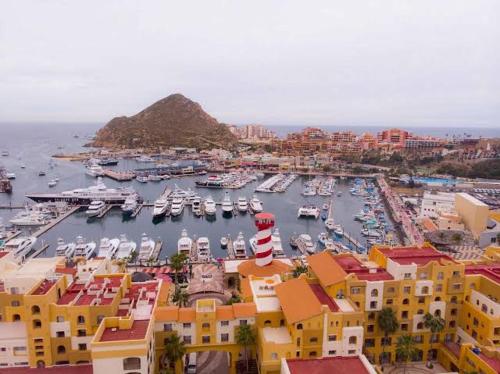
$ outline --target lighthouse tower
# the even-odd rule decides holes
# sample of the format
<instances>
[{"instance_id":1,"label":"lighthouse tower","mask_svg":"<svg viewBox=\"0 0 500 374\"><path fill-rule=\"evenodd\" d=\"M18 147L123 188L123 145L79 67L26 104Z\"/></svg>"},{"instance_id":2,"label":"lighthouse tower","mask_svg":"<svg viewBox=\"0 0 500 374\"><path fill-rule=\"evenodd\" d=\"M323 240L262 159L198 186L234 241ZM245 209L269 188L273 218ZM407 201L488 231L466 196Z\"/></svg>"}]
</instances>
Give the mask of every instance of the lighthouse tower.
<instances>
[{"instance_id":1,"label":"lighthouse tower","mask_svg":"<svg viewBox=\"0 0 500 374\"><path fill-rule=\"evenodd\" d=\"M269 213L260 213L255 215L255 224L258 231L256 235L257 245L257 249L255 255L256 257L255 261L256 265L262 267L271 264L273 257L273 250L271 238L272 233L271 230L274 226L275 220L273 214Z\"/></svg>"}]
</instances>

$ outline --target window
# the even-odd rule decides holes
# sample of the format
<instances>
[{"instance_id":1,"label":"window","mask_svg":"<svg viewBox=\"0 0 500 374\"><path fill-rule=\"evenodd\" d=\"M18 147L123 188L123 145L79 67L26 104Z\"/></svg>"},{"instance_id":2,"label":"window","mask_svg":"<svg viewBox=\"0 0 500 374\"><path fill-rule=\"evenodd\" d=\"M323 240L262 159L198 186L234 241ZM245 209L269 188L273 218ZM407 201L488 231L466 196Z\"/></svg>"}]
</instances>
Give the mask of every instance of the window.
<instances>
[{"instance_id":1,"label":"window","mask_svg":"<svg viewBox=\"0 0 500 374\"><path fill-rule=\"evenodd\" d=\"M356 344L357 342L357 337L355 336L350 336L349 339L349 344Z\"/></svg>"},{"instance_id":2,"label":"window","mask_svg":"<svg viewBox=\"0 0 500 374\"><path fill-rule=\"evenodd\" d=\"M351 355L355 354L357 352L354 350L348 350L348 354Z\"/></svg>"},{"instance_id":3,"label":"window","mask_svg":"<svg viewBox=\"0 0 500 374\"><path fill-rule=\"evenodd\" d=\"M409 300L410 299L407 298L403 299L402 305L403 304L404 305L408 305L409 304Z\"/></svg>"},{"instance_id":4,"label":"window","mask_svg":"<svg viewBox=\"0 0 500 374\"><path fill-rule=\"evenodd\" d=\"M429 287L427 286L422 287L422 291L421 289L422 294L429 294Z\"/></svg>"},{"instance_id":5,"label":"window","mask_svg":"<svg viewBox=\"0 0 500 374\"><path fill-rule=\"evenodd\" d=\"M316 337L311 337L309 341L311 342L309 343L314 343L318 342L318 338Z\"/></svg>"},{"instance_id":6,"label":"window","mask_svg":"<svg viewBox=\"0 0 500 374\"><path fill-rule=\"evenodd\" d=\"M453 320L449 322L449 326L450 328L454 328L456 326L456 322Z\"/></svg>"},{"instance_id":7,"label":"window","mask_svg":"<svg viewBox=\"0 0 500 374\"><path fill-rule=\"evenodd\" d=\"M438 272L437 277L438 280L443 280L444 278L444 273L442 272Z\"/></svg>"},{"instance_id":8,"label":"window","mask_svg":"<svg viewBox=\"0 0 500 374\"><path fill-rule=\"evenodd\" d=\"M81 343L82 344L78 344L78 350L81 351L86 351L87 349L87 344Z\"/></svg>"},{"instance_id":9,"label":"window","mask_svg":"<svg viewBox=\"0 0 500 374\"><path fill-rule=\"evenodd\" d=\"M183 338L183 342L186 344L191 344L192 341L191 336L187 335L184 335Z\"/></svg>"},{"instance_id":10,"label":"window","mask_svg":"<svg viewBox=\"0 0 500 374\"><path fill-rule=\"evenodd\" d=\"M312 351L309 353L309 357L316 357L317 355L316 351Z\"/></svg>"},{"instance_id":11,"label":"window","mask_svg":"<svg viewBox=\"0 0 500 374\"><path fill-rule=\"evenodd\" d=\"M428 275L427 276L427 272L421 272L419 276L420 279L426 279Z\"/></svg>"},{"instance_id":12,"label":"window","mask_svg":"<svg viewBox=\"0 0 500 374\"><path fill-rule=\"evenodd\" d=\"M420 304L424 304L425 302L425 298L423 297L419 297L418 300L419 305Z\"/></svg>"},{"instance_id":13,"label":"window","mask_svg":"<svg viewBox=\"0 0 500 374\"><path fill-rule=\"evenodd\" d=\"M33 305L31 309L31 312L33 315L40 314L40 307L37 305Z\"/></svg>"},{"instance_id":14,"label":"window","mask_svg":"<svg viewBox=\"0 0 500 374\"><path fill-rule=\"evenodd\" d=\"M221 335L221 342L228 342L229 340L229 335L228 333L224 333L222 334Z\"/></svg>"},{"instance_id":15,"label":"window","mask_svg":"<svg viewBox=\"0 0 500 374\"><path fill-rule=\"evenodd\" d=\"M77 336L81 337L85 337L86 335L86 330L84 329L79 329L77 332Z\"/></svg>"},{"instance_id":16,"label":"window","mask_svg":"<svg viewBox=\"0 0 500 374\"><path fill-rule=\"evenodd\" d=\"M202 329L210 329L210 323L204 322L206 323L202 323Z\"/></svg>"},{"instance_id":17,"label":"window","mask_svg":"<svg viewBox=\"0 0 500 374\"><path fill-rule=\"evenodd\" d=\"M202 336L202 343L205 344L209 344L210 342L210 336Z\"/></svg>"},{"instance_id":18,"label":"window","mask_svg":"<svg viewBox=\"0 0 500 374\"><path fill-rule=\"evenodd\" d=\"M377 308L377 302L375 301L371 301L370 304L370 308L373 309Z\"/></svg>"},{"instance_id":19,"label":"window","mask_svg":"<svg viewBox=\"0 0 500 374\"><path fill-rule=\"evenodd\" d=\"M411 279L412 274L410 273L404 273L404 279Z\"/></svg>"},{"instance_id":20,"label":"window","mask_svg":"<svg viewBox=\"0 0 500 374\"><path fill-rule=\"evenodd\" d=\"M361 290L361 288L359 287L351 287L351 294L360 294Z\"/></svg>"},{"instance_id":21,"label":"window","mask_svg":"<svg viewBox=\"0 0 500 374\"><path fill-rule=\"evenodd\" d=\"M411 292L411 286L406 286L403 288L403 292L406 294L410 294Z\"/></svg>"},{"instance_id":22,"label":"window","mask_svg":"<svg viewBox=\"0 0 500 374\"><path fill-rule=\"evenodd\" d=\"M124 359L123 360L123 370L140 370L141 368L141 359L138 357L129 357Z\"/></svg>"},{"instance_id":23,"label":"window","mask_svg":"<svg viewBox=\"0 0 500 374\"><path fill-rule=\"evenodd\" d=\"M328 353L328 355L335 355L336 354L336 350L329 350Z\"/></svg>"},{"instance_id":24,"label":"window","mask_svg":"<svg viewBox=\"0 0 500 374\"><path fill-rule=\"evenodd\" d=\"M368 325L367 326L367 332L371 333L374 332L374 325L372 324Z\"/></svg>"},{"instance_id":25,"label":"window","mask_svg":"<svg viewBox=\"0 0 500 374\"><path fill-rule=\"evenodd\" d=\"M336 335L329 335L328 337L328 341L336 341L337 339Z\"/></svg>"},{"instance_id":26,"label":"window","mask_svg":"<svg viewBox=\"0 0 500 374\"><path fill-rule=\"evenodd\" d=\"M221 321L221 326L229 326L229 321Z\"/></svg>"},{"instance_id":27,"label":"window","mask_svg":"<svg viewBox=\"0 0 500 374\"><path fill-rule=\"evenodd\" d=\"M459 277L460 276L460 272L458 271L453 271L452 275L454 276L452 277Z\"/></svg>"},{"instance_id":28,"label":"window","mask_svg":"<svg viewBox=\"0 0 500 374\"><path fill-rule=\"evenodd\" d=\"M408 331L408 324L401 324L400 328L401 328L402 331Z\"/></svg>"},{"instance_id":29,"label":"window","mask_svg":"<svg viewBox=\"0 0 500 374\"><path fill-rule=\"evenodd\" d=\"M42 324L40 320L39 319L35 319L34 321L33 319L33 328L36 329L41 328Z\"/></svg>"},{"instance_id":30,"label":"window","mask_svg":"<svg viewBox=\"0 0 500 374\"><path fill-rule=\"evenodd\" d=\"M453 296L450 301L452 304L457 304L457 297L455 296Z\"/></svg>"},{"instance_id":31,"label":"window","mask_svg":"<svg viewBox=\"0 0 500 374\"><path fill-rule=\"evenodd\" d=\"M14 323L16 321L20 321L21 319L20 315L19 314L15 314L13 315L13 319Z\"/></svg>"},{"instance_id":32,"label":"window","mask_svg":"<svg viewBox=\"0 0 500 374\"><path fill-rule=\"evenodd\" d=\"M375 318L375 314L374 312L370 312L368 316L369 321L370 320L374 320Z\"/></svg>"},{"instance_id":33,"label":"window","mask_svg":"<svg viewBox=\"0 0 500 374\"><path fill-rule=\"evenodd\" d=\"M452 288L454 289L452 290L460 290L461 288L461 283L457 283L453 284Z\"/></svg>"},{"instance_id":34,"label":"window","mask_svg":"<svg viewBox=\"0 0 500 374\"><path fill-rule=\"evenodd\" d=\"M373 289L371 292L371 296L374 297L378 297L378 291L377 289Z\"/></svg>"},{"instance_id":35,"label":"window","mask_svg":"<svg viewBox=\"0 0 500 374\"><path fill-rule=\"evenodd\" d=\"M272 353L271 354L271 359L273 360L277 360L278 358L278 354L274 352Z\"/></svg>"},{"instance_id":36,"label":"window","mask_svg":"<svg viewBox=\"0 0 500 374\"><path fill-rule=\"evenodd\" d=\"M14 356L22 355L26 355L27 348L24 346L16 346L18 347L14 347L13 350Z\"/></svg>"},{"instance_id":37,"label":"window","mask_svg":"<svg viewBox=\"0 0 500 374\"><path fill-rule=\"evenodd\" d=\"M420 330L424 328L424 326L423 322L419 322L417 325L417 329Z\"/></svg>"},{"instance_id":38,"label":"window","mask_svg":"<svg viewBox=\"0 0 500 374\"><path fill-rule=\"evenodd\" d=\"M386 305L392 305L393 303L393 299L387 299L386 301Z\"/></svg>"},{"instance_id":39,"label":"window","mask_svg":"<svg viewBox=\"0 0 500 374\"><path fill-rule=\"evenodd\" d=\"M387 289L387 293L395 293L395 288L394 287L390 287Z\"/></svg>"},{"instance_id":40,"label":"window","mask_svg":"<svg viewBox=\"0 0 500 374\"><path fill-rule=\"evenodd\" d=\"M80 314L77 318L77 323L80 324L85 324L85 317L81 315Z\"/></svg>"},{"instance_id":41,"label":"window","mask_svg":"<svg viewBox=\"0 0 500 374\"><path fill-rule=\"evenodd\" d=\"M61 345L57 347L57 352L58 354L62 354L66 353L66 349L65 346Z\"/></svg>"},{"instance_id":42,"label":"window","mask_svg":"<svg viewBox=\"0 0 500 374\"><path fill-rule=\"evenodd\" d=\"M298 330L302 330L303 328L303 326L300 322L299 325L298 323L296 327L297 329Z\"/></svg>"},{"instance_id":43,"label":"window","mask_svg":"<svg viewBox=\"0 0 500 374\"><path fill-rule=\"evenodd\" d=\"M247 325L248 324L247 320L240 320L240 326Z\"/></svg>"},{"instance_id":44,"label":"window","mask_svg":"<svg viewBox=\"0 0 500 374\"><path fill-rule=\"evenodd\" d=\"M20 306L20 302L16 300L14 300L11 302L11 306L14 307L16 307Z\"/></svg>"},{"instance_id":45,"label":"window","mask_svg":"<svg viewBox=\"0 0 500 374\"><path fill-rule=\"evenodd\" d=\"M408 319L408 311L403 311L401 315L402 317L402 319Z\"/></svg>"},{"instance_id":46,"label":"window","mask_svg":"<svg viewBox=\"0 0 500 374\"><path fill-rule=\"evenodd\" d=\"M164 324L163 327L163 331L171 331L173 330L172 325L171 323L166 323L168 324Z\"/></svg>"},{"instance_id":47,"label":"window","mask_svg":"<svg viewBox=\"0 0 500 374\"><path fill-rule=\"evenodd\" d=\"M63 331L57 331L56 333L56 337L60 338L61 337L65 337L65 332Z\"/></svg>"},{"instance_id":48,"label":"window","mask_svg":"<svg viewBox=\"0 0 500 374\"><path fill-rule=\"evenodd\" d=\"M64 322L65 320L63 316L57 316L56 319L57 322Z\"/></svg>"},{"instance_id":49,"label":"window","mask_svg":"<svg viewBox=\"0 0 500 374\"><path fill-rule=\"evenodd\" d=\"M192 328L191 327L191 323L183 323L183 328L186 329Z\"/></svg>"},{"instance_id":50,"label":"window","mask_svg":"<svg viewBox=\"0 0 500 374\"><path fill-rule=\"evenodd\" d=\"M424 310L423 309L419 309L417 312L417 314L421 314L419 315L424 314Z\"/></svg>"},{"instance_id":51,"label":"window","mask_svg":"<svg viewBox=\"0 0 500 374\"><path fill-rule=\"evenodd\" d=\"M102 315L98 315L96 319L97 325L99 325L104 318L106 316Z\"/></svg>"},{"instance_id":52,"label":"window","mask_svg":"<svg viewBox=\"0 0 500 374\"><path fill-rule=\"evenodd\" d=\"M375 340L370 338L371 339L365 339L365 347L374 347L375 345Z\"/></svg>"},{"instance_id":53,"label":"window","mask_svg":"<svg viewBox=\"0 0 500 374\"><path fill-rule=\"evenodd\" d=\"M266 320L264 323L264 326L270 326L271 325L271 321L270 320Z\"/></svg>"}]
</instances>

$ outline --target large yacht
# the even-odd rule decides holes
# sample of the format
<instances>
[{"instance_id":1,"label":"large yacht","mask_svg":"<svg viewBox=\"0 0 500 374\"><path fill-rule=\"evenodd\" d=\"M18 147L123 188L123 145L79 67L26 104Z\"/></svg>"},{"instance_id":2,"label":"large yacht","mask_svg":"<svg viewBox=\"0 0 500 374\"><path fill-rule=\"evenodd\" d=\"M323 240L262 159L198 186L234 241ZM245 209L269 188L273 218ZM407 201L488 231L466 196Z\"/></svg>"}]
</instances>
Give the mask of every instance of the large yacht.
<instances>
[{"instance_id":1,"label":"large yacht","mask_svg":"<svg viewBox=\"0 0 500 374\"><path fill-rule=\"evenodd\" d=\"M201 216L202 212L201 205L201 199L199 196L195 196L192 200L191 202L191 206L193 214L196 216Z\"/></svg>"},{"instance_id":2,"label":"large yacht","mask_svg":"<svg viewBox=\"0 0 500 374\"><path fill-rule=\"evenodd\" d=\"M263 211L263 209L261 201L254 195L250 201L250 204L249 202L250 207L254 213L259 213Z\"/></svg>"},{"instance_id":3,"label":"large yacht","mask_svg":"<svg viewBox=\"0 0 500 374\"><path fill-rule=\"evenodd\" d=\"M154 204L153 211L153 217L160 217L166 214L166 213L168 209L169 203L168 199L164 196L160 196L155 202Z\"/></svg>"},{"instance_id":4,"label":"large yacht","mask_svg":"<svg viewBox=\"0 0 500 374\"><path fill-rule=\"evenodd\" d=\"M178 241L178 254L184 254L189 257L191 254L192 246L193 242L191 238L189 237L186 229L183 229L181 233L181 237Z\"/></svg>"},{"instance_id":5,"label":"large yacht","mask_svg":"<svg viewBox=\"0 0 500 374\"><path fill-rule=\"evenodd\" d=\"M120 242L118 238L110 239L106 237L105 237L101 239L97 256L106 258L111 259L114 255L118 248Z\"/></svg>"},{"instance_id":6,"label":"large yacht","mask_svg":"<svg viewBox=\"0 0 500 374\"><path fill-rule=\"evenodd\" d=\"M116 258L119 259L124 259L129 257L136 249L136 243L133 241L129 241L124 233L120 235L118 250L116 253Z\"/></svg>"},{"instance_id":7,"label":"large yacht","mask_svg":"<svg viewBox=\"0 0 500 374\"><path fill-rule=\"evenodd\" d=\"M298 218L311 218L311 217L316 219L319 217L320 213L320 209L314 206L303 206L301 207L300 207L297 214Z\"/></svg>"},{"instance_id":8,"label":"large yacht","mask_svg":"<svg viewBox=\"0 0 500 374\"><path fill-rule=\"evenodd\" d=\"M49 222L49 218L46 214L41 211L37 210L30 210L26 209L26 210L19 213L13 218L9 222L16 226L39 226L47 224Z\"/></svg>"},{"instance_id":9,"label":"large yacht","mask_svg":"<svg viewBox=\"0 0 500 374\"><path fill-rule=\"evenodd\" d=\"M245 240L242 232L239 232L239 233L236 239L233 243L234 253L236 258L239 259L243 259L247 257Z\"/></svg>"},{"instance_id":10,"label":"large yacht","mask_svg":"<svg viewBox=\"0 0 500 374\"><path fill-rule=\"evenodd\" d=\"M140 247L139 251L138 258L141 261L146 261L150 259L153 255L153 254L155 247L155 242L154 240L149 238L145 233L143 233L141 239Z\"/></svg>"},{"instance_id":11,"label":"large yacht","mask_svg":"<svg viewBox=\"0 0 500 374\"><path fill-rule=\"evenodd\" d=\"M82 257L86 259L90 259L94 253L96 249L96 243L92 241L90 242L86 242L82 236L77 236L76 241L76 246L74 254L74 257Z\"/></svg>"},{"instance_id":12,"label":"large yacht","mask_svg":"<svg viewBox=\"0 0 500 374\"><path fill-rule=\"evenodd\" d=\"M93 165L88 166L86 170L86 174L92 177L99 177L104 175L104 170L101 165L95 164L91 164Z\"/></svg>"},{"instance_id":13,"label":"large yacht","mask_svg":"<svg viewBox=\"0 0 500 374\"><path fill-rule=\"evenodd\" d=\"M94 217L98 216L104 212L106 208L106 204L102 201L98 200L96 200L91 202L91 203L88 207L86 214L89 217Z\"/></svg>"},{"instance_id":14,"label":"large yacht","mask_svg":"<svg viewBox=\"0 0 500 374\"><path fill-rule=\"evenodd\" d=\"M76 247L76 243L65 243L63 239L59 238L57 241L56 256L63 256L67 258L71 258L73 255Z\"/></svg>"},{"instance_id":15,"label":"large yacht","mask_svg":"<svg viewBox=\"0 0 500 374\"><path fill-rule=\"evenodd\" d=\"M173 216L177 216L181 214L183 212L185 201L183 197L174 197L172 201L171 208L171 215Z\"/></svg>"},{"instance_id":16,"label":"large yacht","mask_svg":"<svg viewBox=\"0 0 500 374\"><path fill-rule=\"evenodd\" d=\"M230 196L228 192L226 192L222 203L222 208L223 214L231 215L233 212L233 204L230 198Z\"/></svg>"},{"instance_id":17,"label":"large yacht","mask_svg":"<svg viewBox=\"0 0 500 374\"><path fill-rule=\"evenodd\" d=\"M216 205L212 197L210 196L208 196L204 202L204 204L205 214L211 216L216 214Z\"/></svg>"},{"instance_id":18,"label":"large yacht","mask_svg":"<svg viewBox=\"0 0 500 374\"><path fill-rule=\"evenodd\" d=\"M246 198L247 197L239 197L237 203L238 211L241 212L246 212L248 209L248 202Z\"/></svg>"},{"instance_id":19,"label":"large yacht","mask_svg":"<svg viewBox=\"0 0 500 374\"><path fill-rule=\"evenodd\" d=\"M69 203L82 204L88 204L92 201L99 200L106 202L106 203L121 204L131 195L135 195L136 193L132 188L107 188L100 177L99 177L96 184L87 188L83 188L67 191L60 193L51 193L29 194L25 195L29 198L37 202L52 201L65 201Z\"/></svg>"},{"instance_id":20,"label":"large yacht","mask_svg":"<svg viewBox=\"0 0 500 374\"><path fill-rule=\"evenodd\" d=\"M125 202L121 205L121 209L124 215L130 215L136 211L138 206L138 200L137 195L131 195L126 198Z\"/></svg>"},{"instance_id":21,"label":"large yacht","mask_svg":"<svg viewBox=\"0 0 500 374\"><path fill-rule=\"evenodd\" d=\"M275 228L272 234L271 238L273 250L273 257L281 258L285 257L285 254L283 249L279 231L278 228Z\"/></svg>"},{"instance_id":22,"label":"large yacht","mask_svg":"<svg viewBox=\"0 0 500 374\"><path fill-rule=\"evenodd\" d=\"M210 246L209 239L206 237L201 237L197 239L197 247L198 259L201 261L210 261L211 257Z\"/></svg>"},{"instance_id":23,"label":"large yacht","mask_svg":"<svg viewBox=\"0 0 500 374\"><path fill-rule=\"evenodd\" d=\"M35 237L18 237L20 238L15 238L8 241L4 246L3 251L9 252L13 252L14 257L21 257L26 255L30 252L37 240Z\"/></svg>"}]
</instances>

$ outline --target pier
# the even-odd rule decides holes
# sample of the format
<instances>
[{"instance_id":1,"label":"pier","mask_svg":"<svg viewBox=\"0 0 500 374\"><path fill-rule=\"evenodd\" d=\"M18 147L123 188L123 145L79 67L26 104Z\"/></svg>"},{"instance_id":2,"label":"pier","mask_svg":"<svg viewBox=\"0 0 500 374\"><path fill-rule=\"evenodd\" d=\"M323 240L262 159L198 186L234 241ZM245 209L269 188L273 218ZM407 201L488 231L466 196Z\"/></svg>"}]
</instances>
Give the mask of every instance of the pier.
<instances>
[{"instance_id":1,"label":"pier","mask_svg":"<svg viewBox=\"0 0 500 374\"><path fill-rule=\"evenodd\" d=\"M131 217L134 218L139 214L142 209L144 205L145 204L139 204L135 211L133 213L132 211Z\"/></svg>"},{"instance_id":2,"label":"pier","mask_svg":"<svg viewBox=\"0 0 500 374\"><path fill-rule=\"evenodd\" d=\"M228 235L227 238L228 238L227 251L227 258L231 260L236 259L236 255L234 251L234 246L232 238Z\"/></svg>"},{"instance_id":3,"label":"pier","mask_svg":"<svg viewBox=\"0 0 500 374\"><path fill-rule=\"evenodd\" d=\"M34 233L33 234L32 236L37 237L41 236L43 234L48 231L56 225L80 209L80 206L75 206L67 211L67 212L61 215L46 225L42 227Z\"/></svg>"},{"instance_id":4,"label":"pier","mask_svg":"<svg viewBox=\"0 0 500 374\"><path fill-rule=\"evenodd\" d=\"M31 258L35 258L39 256L42 253L48 249L49 245L50 244L43 244L42 247L37 250L30 255L31 256L25 257L23 258L23 262L28 259Z\"/></svg>"},{"instance_id":5,"label":"pier","mask_svg":"<svg viewBox=\"0 0 500 374\"><path fill-rule=\"evenodd\" d=\"M343 230L343 236L358 249L364 248L358 240L357 240L351 235L347 232Z\"/></svg>"},{"instance_id":6,"label":"pier","mask_svg":"<svg viewBox=\"0 0 500 374\"><path fill-rule=\"evenodd\" d=\"M122 182L123 181L130 181L134 179L136 175L132 172L120 172L108 169L104 169L104 176L105 176L116 181Z\"/></svg>"},{"instance_id":7,"label":"pier","mask_svg":"<svg viewBox=\"0 0 500 374\"><path fill-rule=\"evenodd\" d=\"M151 256L153 258L157 261L160 253L162 249L163 242L161 240L157 240L155 243L155 246Z\"/></svg>"},{"instance_id":8,"label":"pier","mask_svg":"<svg viewBox=\"0 0 500 374\"><path fill-rule=\"evenodd\" d=\"M102 218L115 206L111 204L110 204L108 205L107 205L105 209L96 217L98 218Z\"/></svg>"}]
</instances>

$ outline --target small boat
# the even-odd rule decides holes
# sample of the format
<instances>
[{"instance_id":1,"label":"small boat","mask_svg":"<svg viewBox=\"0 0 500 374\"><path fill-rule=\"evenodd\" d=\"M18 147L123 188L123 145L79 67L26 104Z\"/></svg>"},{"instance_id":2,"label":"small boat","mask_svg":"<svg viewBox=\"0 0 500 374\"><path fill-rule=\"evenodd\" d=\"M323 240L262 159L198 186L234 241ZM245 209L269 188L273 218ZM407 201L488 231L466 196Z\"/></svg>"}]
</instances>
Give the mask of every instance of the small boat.
<instances>
[{"instance_id":1,"label":"small boat","mask_svg":"<svg viewBox=\"0 0 500 374\"><path fill-rule=\"evenodd\" d=\"M286 257L285 253L283 249L280 235L279 230L278 228L275 228L271 236L271 239L273 251L273 257L280 258Z\"/></svg>"},{"instance_id":2,"label":"small boat","mask_svg":"<svg viewBox=\"0 0 500 374\"><path fill-rule=\"evenodd\" d=\"M238 211L241 212L246 212L248 209L248 202L246 198L247 197L239 197L237 203Z\"/></svg>"},{"instance_id":3,"label":"small boat","mask_svg":"<svg viewBox=\"0 0 500 374\"><path fill-rule=\"evenodd\" d=\"M37 240L36 237L19 237L10 240L6 242L4 246L3 251L13 253L14 257L22 257L28 254L32 249Z\"/></svg>"},{"instance_id":4,"label":"small boat","mask_svg":"<svg viewBox=\"0 0 500 374\"><path fill-rule=\"evenodd\" d=\"M114 255L118 248L120 242L118 238L110 239L106 237L105 237L101 239L98 251L97 257L101 257L109 259L111 259Z\"/></svg>"},{"instance_id":5,"label":"small boat","mask_svg":"<svg viewBox=\"0 0 500 374\"><path fill-rule=\"evenodd\" d=\"M73 255L75 251L76 245L75 243L65 243L63 239L59 237L57 241L56 256L63 256L67 258L71 258Z\"/></svg>"},{"instance_id":6,"label":"small boat","mask_svg":"<svg viewBox=\"0 0 500 374\"><path fill-rule=\"evenodd\" d=\"M96 249L96 243L92 241L90 242L86 242L82 236L77 236L76 241L76 245L74 255L74 257L81 257L86 259L90 259L94 253Z\"/></svg>"},{"instance_id":7,"label":"small boat","mask_svg":"<svg viewBox=\"0 0 500 374\"><path fill-rule=\"evenodd\" d=\"M342 191L338 191L337 194L338 197L341 197L342 195Z\"/></svg>"},{"instance_id":8,"label":"small boat","mask_svg":"<svg viewBox=\"0 0 500 374\"><path fill-rule=\"evenodd\" d=\"M16 179L16 174L12 172L6 172L5 175L6 178L12 180L12 179Z\"/></svg>"},{"instance_id":9,"label":"small boat","mask_svg":"<svg viewBox=\"0 0 500 374\"><path fill-rule=\"evenodd\" d=\"M143 232L141 239L141 240L138 257L139 261L146 261L151 259L152 258L155 247L155 241L152 239L148 238L146 234L144 233Z\"/></svg>"},{"instance_id":10,"label":"small boat","mask_svg":"<svg viewBox=\"0 0 500 374\"><path fill-rule=\"evenodd\" d=\"M321 214L321 218L324 222L328 217L328 213L326 211L322 211Z\"/></svg>"},{"instance_id":11,"label":"small boat","mask_svg":"<svg viewBox=\"0 0 500 374\"><path fill-rule=\"evenodd\" d=\"M137 175L136 178L137 181L141 183L147 183L149 180L147 176L141 175Z\"/></svg>"},{"instance_id":12,"label":"small boat","mask_svg":"<svg viewBox=\"0 0 500 374\"><path fill-rule=\"evenodd\" d=\"M197 239L197 243L198 259L202 261L207 261L207 262L211 260L211 256L209 239L206 237L201 237Z\"/></svg>"},{"instance_id":13,"label":"small boat","mask_svg":"<svg viewBox=\"0 0 500 374\"><path fill-rule=\"evenodd\" d=\"M335 245L335 242L330 238L324 241L326 242L324 244L325 250L330 251L337 253L338 253L338 251Z\"/></svg>"},{"instance_id":14,"label":"small boat","mask_svg":"<svg viewBox=\"0 0 500 374\"><path fill-rule=\"evenodd\" d=\"M178 254L184 254L189 257L191 254L193 243L192 239L189 237L186 229L183 229L181 233L181 237L178 241Z\"/></svg>"},{"instance_id":15,"label":"small boat","mask_svg":"<svg viewBox=\"0 0 500 374\"><path fill-rule=\"evenodd\" d=\"M230 215L232 215L234 207L232 201L231 202L230 196L228 192L226 192L222 204L222 208L223 214Z\"/></svg>"},{"instance_id":16,"label":"small boat","mask_svg":"<svg viewBox=\"0 0 500 374\"><path fill-rule=\"evenodd\" d=\"M254 256L257 251L257 240L255 236L252 236L249 240L250 248L254 254Z\"/></svg>"},{"instance_id":17,"label":"small boat","mask_svg":"<svg viewBox=\"0 0 500 374\"><path fill-rule=\"evenodd\" d=\"M46 172L44 171L39 171L38 176L45 176L46 174Z\"/></svg>"},{"instance_id":18,"label":"small boat","mask_svg":"<svg viewBox=\"0 0 500 374\"><path fill-rule=\"evenodd\" d=\"M216 205L212 197L210 196L206 198L206 199L204 202L204 206L205 214L209 216L212 216L216 214Z\"/></svg>"},{"instance_id":19,"label":"small boat","mask_svg":"<svg viewBox=\"0 0 500 374\"><path fill-rule=\"evenodd\" d=\"M321 245L325 246L326 240L328 240L328 234L324 232L321 232L318 236L318 241Z\"/></svg>"},{"instance_id":20,"label":"small boat","mask_svg":"<svg viewBox=\"0 0 500 374\"><path fill-rule=\"evenodd\" d=\"M52 180L48 182L48 187L55 187L57 185L57 181L53 180Z\"/></svg>"},{"instance_id":21,"label":"small boat","mask_svg":"<svg viewBox=\"0 0 500 374\"><path fill-rule=\"evenodd\" d=\"M155 174L149 174L147 178L148 178L148 181L158 182L162 180L163 179L162 176Z\"/></svg>"},{"instance_id":22,"label":"small boat","mask_svg":"<svg viewBox=\"0 0 500 374\"><path fill-rule=\"evenodd\" d=\"M9 152L5 150L3 151L2 151L1 155L4 157L8 157L9 156Z\"/></svg>"},{"instance_id":23,"label":"small boat","mask_svg":"<svg viewBox=\"0 0 500 374\"><path fill-rule=\"evenodd\" d=\"M99 200L95 200L90 203L86 212L87 217L94 217L98 216L104 212L106 208L106 204L103 201Z\"/></svg>"},{"instance_id":24,"label":"small boat","mask_svg":"<svg viewBox=\"0 0 500 374\"><path fill-rule=\"evenodd\" d=\"M314 254L316 250L316 247L312 240L310 235L308 234L300 234L297 240L302 251L306 252L309 254Z\"/></svg>"},{"instance_id":25,"label":"small boat","mask_svg":"<svg viewBox=\"0 0 500 374\"><path fill-rule=\"evenodd\" d=\"M197 196L191 200L191 208L194 215L198 217L202 215L201 202L201 198L198 196Z\"/></svg>"},{"instance_id":26,"label":"small boat","mask_svg":"<svg viewBox=\"0 0 500 374\"><path fill-rule=\"evenodd\" d=\"M342 226L338 224L333 227L333 229L334 233L337 238L342 238L344 236L344 232Z\"/></svg>"},{"instance_id":27,"label":"small boat","mask_svg":"<svg viewBox=\"0 0 500 374\"><path fill-rule=\"evenodd\" d=\"M303 206L299 208L297 215L298 218L312 218L316 219L320 216L320 211L317 207L310 205L308 206Z\"/></svg>"},{"instance_id":28,"label":"small boat","mask_svg":"<svg viewBox=\"0 0 500 374\"><path fill-rule=\"evenodd\" d=\"M27 166L23 163L20 165L21 169L25 169L26 167Z\"/></svg>"},{"instance_id":29,"label":"small boat","mask_svg":"<svg viewBox=\"0 0 500 374\"><path fill-rule=\"evenodd\" d=\"M223 236L220 240L221 247L224 249L226 249L228 245L229 241L229 240L228 236Z\"/></svg>"},{"instance_id":30,"label":"small boat","mask_svg":"<svg viewBox=\"0 0 500 374\"><path fill-rule=\"evenodd\" d=\"M298 239L298 235L294 232L290 238L289 242L290 246L294 249L296 249L298 245L297 241Z\"/></svg>"},{"instance_id":31,"label":"small boat","mask_svg":"<svg viewBox=\"0 0 500 374\"><path fill-rule=\"evenodd\" d=\"M113 166L118 164L119 160L115 158L102 158L97 161L97 164L103 166Z\"/></svg>"},{"instance_id":32,"label":"small boat","mask_svg":"<svg viewBox=\"0 0 500 374\"><path fill-rule=\"evenodd\" d=\"M153 162L154 162L154 159L148 156L142 155L138 157L137 156L135 160L138 162L148 163Z\"/></svg>"},{"instance_id":33,"label":"small boat","mask_svg":"<svg viewBox=\"0 0 500 374\"><path fill-rule=\"evenodd\" d=\"M233 246L236 259L243 259L247 257L246 250L246 246L243 234L244 233L240 232L239 233L236 239L233 243Z\"/></svg>"},{"instance_id":34,"label":"small boat","mask_svg":"<svg viewBox=\"0 0 500 374\"><path fill-rule=\"evenodd\" d=\"M263 209L261 201L254 195L250 201L249 205L253 212L255 213L259 213L263 211Z\"/></svg>"},{"instance_id":35,"label":"small boat","mask_svg":"<svg viewBox=\"0 0 500 374\"><path fill-rule=\"evenodd\" d=\"M119 240L120 241L117 252L116 253L116 258L119 259L125 259L131 256L132 252L136 251L136 243L133 241L129 241L126 236L125 234L121 234Z\"/></svg>"}]
</instances>

